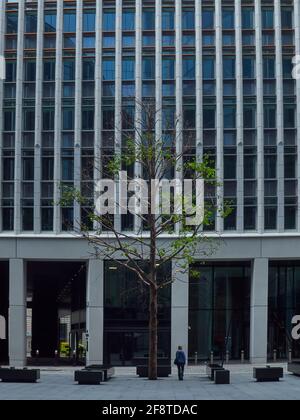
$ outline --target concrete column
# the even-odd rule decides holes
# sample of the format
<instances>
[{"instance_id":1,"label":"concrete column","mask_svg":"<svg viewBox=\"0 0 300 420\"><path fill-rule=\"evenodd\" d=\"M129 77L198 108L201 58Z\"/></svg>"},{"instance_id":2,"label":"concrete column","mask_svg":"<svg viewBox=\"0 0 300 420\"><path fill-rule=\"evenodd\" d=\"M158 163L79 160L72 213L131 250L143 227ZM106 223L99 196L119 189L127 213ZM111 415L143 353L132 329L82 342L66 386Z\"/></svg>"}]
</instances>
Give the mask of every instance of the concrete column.
<instances>
[{"instance_id":1,"label":"concrete column","mask_svg":"<svg viewBox=\"0 0 300 420\"><path fill-rule=\"evenodd\" d=\"M242 23L241 0L235 0L235 12L236 20L235 18L236 40L236 93L237 115L237 187L237 232L243 232L244 224L244 175L243 156L244 152L243 123L243 62L242 39Z\"/></svg>"},{"instance_id":2,"label":"concrete column","mask_svg":"<svg viewBox=\"0 0 300 420\"><path fill-rule=\"evenodd\" d=\"M41 231L41 150L42 142L41 138L42 130L42 106L41 106L43 94L43 43L44 21L44 0L39 0L38 5L37 39L36 66L36 83L35 106L35 146L34 169L34 233L38 235Z\"/></svg>"},{"instance_id":3,"label":"concrete column","mask_svg":"<svg viewBox=\"0 0 300 420\"><path fill-rule=\"evenodd\" d=\"M82 0L77 0L76 21L76 30L77 34L76 39L76 53L75 64L76 68L75 85L75 124L74 141L75 145L74 154L74 186L77 191L81 191L81 143L82 121L82 63L83 59L82 54L82 43L83 15L83 4ZM75 200L74 205L74 225L75 231L81 230L81 207L78 201Z\"/></svg>"},{"instance_id":4,"label":"concrete column","mask_svg":"<svg viewBox=\"0 0 300 420\"><path fill-rule=\"evenodd\" d=\"M275 28L275 39L276 61L276 86L277 108L277 177L278 181L277 192L278 201L277 228L278 232L284 232L285 228L284 219L284 203L285 199L284 195L285 191L284 186L284 115L283 92L283 78L282 55L282 44L281 11L281 6L280 2L274 2Z\"/></svg>"},{"instance_id":5,"label":"concrete column","mask_svg":"<svg viewBox=\"0 0 300 420\"><path fill-rule=\"evenodd\" d=\"M95 121L94 125L95 127L94 150L95 159L94 164L94 180L96 184L100 180L102 176L101 169L101 159L102 137L102 117L101 119L102 113L102 57L101 53L102 49L102 4L98 1L96 4L96 47L95 70ZM94 228L97 232L101 227L99 222L95 220L94 224ZM95 203L97 198L96 189L95 187L94 193L94 197Z\"/></svg>"},{"instance_id":6,"label":"concrete column","mask_svg":"<svg viewBox=\"0 0 300 420\"><path fill-rule=\"evenodd\" d=\"M24 58L23 60L24 42L25 16L25 0L19 0L18 25L18 35L17 48L18 54L16 84L16 106L15 129L15 179L14 202L14 229L16 234L20 233L22 229L21 210L21 190L22 168L22 132L23 134L22 125L23 85L24 73Z\"/></svg>"},{"instance_id":7,"label":"concrete column","mask_svg":"<svg viewBox=\"0 0 300 420\"><path fill-rule=\"evenodd\" d=\"M24 266L24 261L21 259L11 259L9 267L9 360L10 366L21 367L26 366L26 280Z\"/></svg>"},{"instance_id":8,"label":"concrete column","mask_svg":"<svg viewBox=\"0 0 300 420\"><path fill-rule=\"evenodd\" d=\"M61 114L62 96L62 58L63 36L63 1L59 0L57 3L57 17L56 40L56 58L55 81L55 122L54 145L54 200L54 233L59 234L61 230L61 222L60 211L61 209L59 204L60 198L61 163L61 132L62 124L61 120L62 118Z\"/></svg>"},{"instance_id":9,"label":"concrete column","mask_svg":"<svg viewBox=\"0 0 300 420\"><path fill-rule=\"evenodd\" d=\"M263 62L262 53L261 18L262 20L261 11L261 0L257 0L255 3L255 26L256 36L255 40L256 48L256 76L257 116L257 190L257 208L258 212L257 219L257 229L258 233L262 233L264 230L264 127L263 110L264 112L263 103Z\"/></svg>"},{"instance_id":10,"label":"concrete column","mask_svg":"<svg viewBox=\"0 0 300 420\"><path fill-rule=\"evenodd\" d=\"M252 363L266 363L267 359L268 316L268 258L258 258L254 260L252 276L251 297L251 316L250 339L250 359Z\"/></svg>"},{"instance_id":11,"label":"concrete column","mask_svg":"<svg viewBox=\"0 0 300 420\"><path fill-rule=\"evenodd\" d=\"M189 309L189 272L182 273L176 264L176 262L172 262L172 277L174 282L172 284L172 293L171 324L171 358L175 355L178 346L181 345L185 352L188 356L188 337L189 327L188 323Z\"/></svg>"},{"instance_id":12,"label":"concrete column","mask_svg":"<svg viewBox=\"0 0 300 420\"><path fill-rule=\"evenodd\" d=\"M103 302L104 276L103 261L101 260L92 259L89 262L87 286L87 307L86 311L88 342L88 346L86 362L87 365L96 364L103 364L103 343L104 321L104 307Z\"/></svg>"},{"instance_id":13,"label":"concrete column","mask_svg":"<svg viewBox=\"0 0 300 420\"><path fill-rule=\"evenodd\" d=\"M216 138L216 144L217 148L216 155L216 162L217 176L218 180L223 180L224 176L224 164L223 141L224 122L223 111L223 61L222 38L222 4L221 0L215 0L215 9L216 53L216 131L217 129ZM222 184L217 186L217 202L218 210L222 208L223 204L223 195L224 189ZM218 211L216 216L216 230L218 233L222 233L224 229L224 220L219 211Z\"/></svg>"}]
</instances>

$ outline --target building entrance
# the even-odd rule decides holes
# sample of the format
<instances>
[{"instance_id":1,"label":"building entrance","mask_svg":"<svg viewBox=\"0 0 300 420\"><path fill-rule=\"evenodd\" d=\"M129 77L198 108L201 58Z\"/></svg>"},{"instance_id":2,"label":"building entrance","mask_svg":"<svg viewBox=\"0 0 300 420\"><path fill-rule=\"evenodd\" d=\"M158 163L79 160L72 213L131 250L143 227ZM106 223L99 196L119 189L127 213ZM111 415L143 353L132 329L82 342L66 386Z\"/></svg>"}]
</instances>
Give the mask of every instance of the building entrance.
<instances>
[{"instance_id":1,"label":"building entrance","mask_svg":"<svg viewBox=\"0 0 300 420\"><path fill-rule=\"evenodd\" d=\"M61 363L65 364L74 363L83 363L85 359L86 345L86 264L79 262L28 262L27 267L27 352L28 362L42 364Z\"/></svg>"}]
</instances>

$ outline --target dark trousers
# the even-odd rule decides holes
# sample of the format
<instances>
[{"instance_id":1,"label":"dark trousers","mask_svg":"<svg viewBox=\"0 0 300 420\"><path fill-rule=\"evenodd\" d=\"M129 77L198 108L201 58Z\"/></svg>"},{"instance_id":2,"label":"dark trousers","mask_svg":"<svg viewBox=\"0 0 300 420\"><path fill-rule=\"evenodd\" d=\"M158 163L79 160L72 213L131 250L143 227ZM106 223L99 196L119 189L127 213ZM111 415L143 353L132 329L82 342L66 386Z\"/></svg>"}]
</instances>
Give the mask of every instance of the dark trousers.
<instances>
[{"instance_id":1,"label":"dark trousers","mask_svg":"<svg viewBox=\"0 0 300 420\"><path fill-rule=\"evenodd\" d=\"M178 378L179 380L183 380L184 373L184 369L185 365L183 363L179 363L177 364L178 372Z\"/></svg>"}]
</instances>

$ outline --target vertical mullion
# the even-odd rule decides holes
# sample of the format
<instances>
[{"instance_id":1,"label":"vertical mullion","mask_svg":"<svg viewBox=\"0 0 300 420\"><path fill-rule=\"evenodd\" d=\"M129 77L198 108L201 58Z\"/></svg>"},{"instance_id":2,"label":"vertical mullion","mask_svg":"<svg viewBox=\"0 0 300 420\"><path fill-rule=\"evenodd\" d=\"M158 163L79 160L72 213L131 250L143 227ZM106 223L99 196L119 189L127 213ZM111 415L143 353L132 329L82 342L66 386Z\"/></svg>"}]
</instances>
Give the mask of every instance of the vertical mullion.
<instances>
[{"instance_id":1,"label":"vertical mullion","mask_svg":"<svg viewBox=\"0 0 300 420\"><path fill-rule=\"evenodd\" d=\"M60 194L61 168L61 139L62 117L61 113L62 103L62 53L63 31L63 0L58 0L57 5L57 18L56 41L56 58L55 81L55 121L54 156L54 231L57 235L61 230L61 216L60 212L61 208L59 204Z\"/></svg>"},{"instance_id":2,"label":"vertical mullion","mask_svg":"<svg viewBox=\"0 0 300 420\"><path fill-rule=\"evenodd\" d=\"M257 229L259 233L263 233L264 229L264 125L263 114L264 110L263 103L263 78L262 55L262 38L261 15L261 0L255 0L255 16L256 38L256 72L257 94L256 92L257 100L257 154L258 158L257 165L257 183L258 181L257 192L258 208Z\"/></svg>"},{"instance_id":3,"label":"vertical mullion","mask_svg":"<svg viewBox=\"0 0 300 420\"><path fill-rule=\"evenodd\" d=\"M82 31L83 27L82 23L83 17L83 4L82 0L77 0L76 19L76 46L75 69L75 122L74 129L75 127L74 144L75 145L74 152L74 186L77 191L81 191L81 141L82 119L82 41L83 33ZM80 204L76 200L74 203L74 224L75 230L80 229L81 221L81 211Z\"/></svg>"},{"instance_id":4,"label":"vertical mullion","mask_svg":"<svg viewBox=\"0 0 300 420\"><path fill-rule=\"evenodd\" d=\"M35 109L35 150L34 173L34 231L36 234L41 232L41 152L42 116L42 93L43 71L43 39L44 17L44 0L39 0L38 3L37 40L36 63L36 86Z\"/></svg>"},{"instance_id":5,"label":"vertical mullion","mask_svg":"<svg viewBox=\"0 0 300 420\"><path fill-rule=\"evenodd\" d=\"M24 62L24 41L25 19L25 0L19 0L18 27L18 34L17 49L18 53L17 68L16 91L16 97L15 144L15 177L14 208L15 209L14 216L14 228L16 235L21 232L21 182L22 176L22 159L21 155L22 151L22 117L23 95L23 80L24 76L23 72L24 68L23 66Z\"/></svg>"},{"instance_id":6,"label":"vertical mullion","mask_svg":"<svg viewBox=\"0 0 300 420\"><path fill-rule=\"evenodd\" d=\"M244 146L243 137L243 81L242 58L242 30L241 7L241 0L235 0L235 12L236 54L236 91L237 113L237 231L242 233L244 225L244 199L243 201L244 193L244 182L243 159L243 144Z\"/></svg>"},{"instance_id":7,"label":"vertical mullion","mask_svg":"<svg viewBox=\"0 0 300 420\"><path fill-rule=\"evenodd\" d=\"M282 49L281 26L281 6L279 1L274 1L275 29L275 37L276 59L276 86L277 108L277 178L278 182L277 189L278 204L277 221L277 229L280 233L284 231L284 132L283 125L284 127L283 114L283 82L282 59Z\"/></svg>"},{"instance_id":8,"label":"vertical mullion","mask_svg":"<svg viewBox=\"0 0 300 420\"><path fill-rule=\"evenodd\" d=\"M3 110L0 113L0 195L1 199L0 206L1 211L0 212L0 233L3 229L2 210L3 209L2 204L2 199L3 195L2 193L3 187L2 183L3 179L3 134L4 123L3 118ZM4 57L5 34L6 8L6 4L2 1L0 4L0 57ZM3 101L4 97L3 93L4 89L4 82L0 77L0 105L2 109L3 105Z\"/></svg>"},{"instance_id":9,"label":"vertical mullion","mask_svg":"<svg viewBox=\"0 0 300 420\"><path fill-rule=\"evenodd\" d=\"M216 0L215 4L216 12L216 97L217 115L216 119L217 137L216 141L217 149L217 174L219 179L224 179L224 174L223 131L224 124L223 117L223 69L222 33L222 4L221 0ZM224 189L222 185L217 185L217 206L219 211L223 205L223 191ZM224 228L224 222L218 210L216 221L216 229L218 233L222 233Z\"/></svg>"}]
</instances>

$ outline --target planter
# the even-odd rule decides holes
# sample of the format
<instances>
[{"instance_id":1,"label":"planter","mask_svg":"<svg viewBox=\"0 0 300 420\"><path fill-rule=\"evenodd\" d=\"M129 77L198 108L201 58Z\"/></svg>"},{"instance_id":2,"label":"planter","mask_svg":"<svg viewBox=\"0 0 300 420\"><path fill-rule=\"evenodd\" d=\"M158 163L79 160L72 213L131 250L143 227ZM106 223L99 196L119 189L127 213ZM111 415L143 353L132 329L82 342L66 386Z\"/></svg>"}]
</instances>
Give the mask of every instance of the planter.
<instances>
[{"instance_id":1,"label":"planter","mask_svg":"<svg viewBox=\"0 0 300 420\"><path fill-rule=\"evenodd\" d=\"M230 372L231 371L223 369L225 370L215 370L214 373L214 380L215 384L230 384Z\"/></svg>"},{"instance_id":2,"label":"planter","mask_svg":"<svg viewBox=\"0 0 300 420\"><path fill-rule=\"evenodd\" d=\"M288 372L289 372L295 375L296 376L300 376L300 361L294 361L296 362L289 363L288 366Z\"/></svg>"},{"instance_id":3,"label":"planter","mask_svg":"<svg viewBox=\"0 0 300 420\"><path fill-rule=\"evenodd\" d=\"M0 371L0 378L3 382L24 383L33 383L38 382L36 381L40 379L40 370L36 369L29 369L23 368L25 369L5 368L1 368Z\"/></svg>"},{"instance_id":4,"label":"planter","mask_svg":"<svg viewBox=\"0 0 300 420\"><path fill-rule=\"evenodd\" d=\"M257 381L258 382L278 382L282 377L283 379L283 368L275 367L266 367L264 368L254 368L253 371L253 376Z\"/></svg>"},{"instance_id":5,"label":"planter","mask_svg":"<svg viewBox=\"0 0 300 420\"><path fill-rule=\"evenodd\" d=\"M157 376L160 377L168 377L171 373L171 366L169 365L167 366L158 366L157 371ZM146 365L142 366L137 366L136 371L136 372L139 377L146 378L149 376L148 373L148 366Z\"/></svg>"},{"instance_id":6,"label":"planter","mask_svg":"<svg viewBox=\"0 0 300 420\"><path fill-rule=\"evenodd\" d=\"M220 370L223 371L224 369L221 365L217 364L208 364L206 368L206 372L209 379L213 381L214 379L214 375L216 370Z\"/></svg>"}]
</instances>

